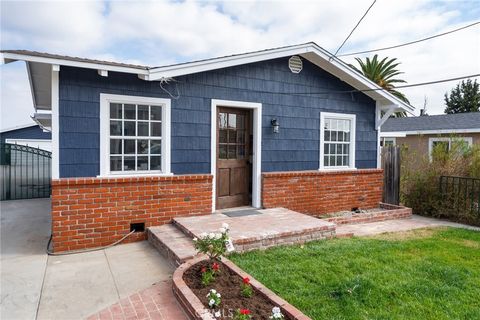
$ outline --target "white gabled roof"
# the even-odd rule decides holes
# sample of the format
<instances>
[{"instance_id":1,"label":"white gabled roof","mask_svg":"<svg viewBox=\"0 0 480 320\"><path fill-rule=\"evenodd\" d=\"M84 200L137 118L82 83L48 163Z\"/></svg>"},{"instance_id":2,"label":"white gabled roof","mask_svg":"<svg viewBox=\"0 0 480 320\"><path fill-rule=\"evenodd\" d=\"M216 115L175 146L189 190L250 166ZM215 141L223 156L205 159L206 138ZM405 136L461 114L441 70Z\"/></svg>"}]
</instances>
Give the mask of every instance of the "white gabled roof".
<instances>
[{"instance_id":1,"label":"white gabled roof","mask_svg":"<svg viewBox=\"0 0 480 320\"><path fill-rule=\"evenodd\" d=\"M397 109L412 113L415 108L394 96L350 67L344 62L331 54L313 42L303 44L283 47L247 53L172 65L156 67L139 66L120 63L65 56L22 50L10 50L2 51L4 63L20 60L26 61L30 69L42 69L39 64L62 65L82 68L97 69L100 75L108 77L108 71L112 71L137 74L142 80L153 81L201 72L290 56L298 55L309 61L345 82L357 90L363 90L364 94L374 99L379 107L387 107L396 106ZM49 88L41 88L45 83L45 78L35 74L28 74L33 84L31 84L35 102L38 93L39 98L48 99ZM44 101L38 105L40 109L48 109ZM43 96L39 90L46 91Z\"/></svg>"}]
</instances>

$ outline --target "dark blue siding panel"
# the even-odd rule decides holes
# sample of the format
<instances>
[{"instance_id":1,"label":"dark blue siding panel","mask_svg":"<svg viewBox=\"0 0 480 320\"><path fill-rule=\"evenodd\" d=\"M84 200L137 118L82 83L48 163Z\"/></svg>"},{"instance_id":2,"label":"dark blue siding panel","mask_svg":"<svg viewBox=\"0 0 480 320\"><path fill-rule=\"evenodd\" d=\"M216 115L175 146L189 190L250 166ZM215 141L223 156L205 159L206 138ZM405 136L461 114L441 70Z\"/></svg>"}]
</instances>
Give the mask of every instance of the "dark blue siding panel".
<instances>
[{"instance_id":1,"label":"dark blue siding panel","mask_svg":"<svg viewBox=\"0 0 480 320\"><path fill-rule=\"evenodd\" d=\"M51 132L45 132L37 125L33 126L19 129L16 129L0 133L0 139L2 143L5 142L5 139L36 139L51 140Z\"/></svg>"},{"instance_id":2,"label":"dark blue siding panel","mask_svg":"<svg viewBox=\"0 0 480 320\"><path fill-rule=\"evenodd\" d=\"M356 167L361 168L371 168L376 166L376 133L374 126L375 102L362 93L346 94L337 91L352 90L350 86L305 60L301 74L292 74L288 68L288 57L273 60L178 77L177 81L164 86L172 94L179 93L180 97L172 100L172 117L171 166L174 174L210 173L210 123L211 99L239 100L262 103L262 171L316 170L319 166L320 112L355 113L357 118ZM62 67L60 74L60 173L62 177L94 176L99 174L99 93L105 93L170 98L159 86L157 82L142 81L137 76L110 72L108 77L101 77L93 70ZM273 134L270 122L273 117L280 121L280 134Z\"/></svg>"}]
</instances>

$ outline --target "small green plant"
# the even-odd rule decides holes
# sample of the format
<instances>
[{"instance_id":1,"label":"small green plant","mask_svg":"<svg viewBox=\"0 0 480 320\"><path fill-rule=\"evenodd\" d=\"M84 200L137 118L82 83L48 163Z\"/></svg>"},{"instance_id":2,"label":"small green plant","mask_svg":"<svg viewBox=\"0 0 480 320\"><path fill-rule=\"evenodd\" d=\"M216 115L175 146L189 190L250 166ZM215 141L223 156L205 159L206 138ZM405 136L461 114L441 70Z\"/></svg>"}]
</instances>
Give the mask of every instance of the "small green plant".
<instances>
[{"instance_id":1,"label":"small green plant","mask_svg":"<svg viewBox=\"0 0 480 320\"><path fill-rule=\"evenodd\" d=\"M281 313L281 309L279 307L276 307L272 308L272 315L268 318L271 319L284 319L284 315Z\"/></svg>"},{"instance_id":2,"label":"small green plant","mask_svg":"<svg viewBox=\"0 0 480 320\"><path fill-rule=\"evenodd\" d=\"M220 267L218 263L214 262L211 267L205 267L207 266L202 267L201 272L201 281L203 286L207 286L214 280L216 275L219 271Z\"/></svg>"},{"instance_id":3,"label":"small green plant","mask_svg":"<svg viewBox=\"0 0 480 320\"><path fill-rule=\"evenodd\" d=\"M229 228L228 224L223 223L222 227L220 227L217 233L202 233L199 239L195 238L193 239L195 247L198 251L207 255L210 260L220 260L221 255L225 254L226 250L226 243L229 238L228 234Z\"/></svg>"},{"instance_id":4,"label":"small green plant","mask_svg":"<svg viewBox=\"0 0 480 320\"><path fill-rule=\"evenodd\" d=\"M212 308L217 307L220 305L221 301L221 294L214 289L211 289L207 295L208 303L209 307Z\"/></svg>"},{"instance_id":5,"label":"small green plant","mask_svg":"<svg viewBox=\"0 0 480 320\"><path fill-rule=\"evenodd\" d=\"M241 292L242 296L249 298L253 295L253 291L252 287L250 283L250 279L248 277L244 277L243 280L241 287Z\"/></svg>"},{"instance_id":6,"label":"small green plant","mask_svg":"<svg viewBox=\"0 0 480 320\"><path fill-rule=\"evenodd\" d=\"M234 320L248 320L252 318L251 313L249 309L238 309L235 314L234 316Z\"/></svg>"}]
</instances>

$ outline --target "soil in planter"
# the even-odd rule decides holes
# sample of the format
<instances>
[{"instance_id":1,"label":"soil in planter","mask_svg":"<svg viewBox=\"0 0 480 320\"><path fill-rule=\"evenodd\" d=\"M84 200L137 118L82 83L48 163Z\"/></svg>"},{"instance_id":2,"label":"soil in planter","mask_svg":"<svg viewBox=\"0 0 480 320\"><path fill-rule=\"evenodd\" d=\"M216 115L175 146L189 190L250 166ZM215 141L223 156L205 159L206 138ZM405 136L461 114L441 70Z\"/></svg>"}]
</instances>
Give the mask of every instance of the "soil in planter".
<instances>
[{"instance_id":1,"label":"soil in planter","mask_svg":"<svg viewBox=\"0 0 480 320\"><path fill-rule=\"evenodd\" d=\"M209 285L205 287L201 282L201 268L208 265L208 261L201 261L185 271L183 278L188 287L192 290L202 303L208 309L208 302L207 295L212 288L221 294L221 304L216 310L220 309L224 312L222 319L232 319L229 315L229 310L234 313L238 309L248 309L251 311L252 319L257 320L269 319L272 314L272 308L277 307L260 293L254 290L252 297L246 298L241 295L241 286L243 279L224 265L223 263L220 263L220 273L216 275L215 280ZM284 314L285 319L293 319Z\"/></svg>"}]
</instances>

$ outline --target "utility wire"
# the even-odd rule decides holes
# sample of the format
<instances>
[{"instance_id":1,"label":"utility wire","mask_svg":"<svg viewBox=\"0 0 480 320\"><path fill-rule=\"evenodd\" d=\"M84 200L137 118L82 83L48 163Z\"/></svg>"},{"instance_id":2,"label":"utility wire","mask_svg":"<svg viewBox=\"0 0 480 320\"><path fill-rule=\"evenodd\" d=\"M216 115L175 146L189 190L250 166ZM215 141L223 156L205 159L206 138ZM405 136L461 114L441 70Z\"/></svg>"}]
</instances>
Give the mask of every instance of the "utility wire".
<instances>
[{"instance_id":1,"label":"utility wire","mask_svg":"<svg viewBox=\"0 0 480 320\"><path fill-rule=\"evenodd\" d=\"M453 33L476 25L480 24L480 20L476 22L468 25L452 30L442 33L428 37L401 44L392 46L375 49L368 50L356 52L343 54L338 55L338 57L355 55L374 52L387 50L397 48L414 44L432 39Z\"/></svg>"},{"instance_id":2,"label":"utility wire","mask_svg":"<svg viewBox=\"0 0 480 320\"><path fill-rule=\"evenodd\" d=\"M343 46L363 20L366 16L370 10L376 2L376 0L374 0L372 3L361 18L360 19L355 26L351 31L347 37L345 39L340 46L336 51L333 56L336 56L337 54ZM330 59L331 61L332 57L330 57Z\"/></svg>"},{"instance_id":3,"label":"utility wire","mask_svg":"<svg viewBox=\"0 0 480 320\"><path fill-rule=\"evenodd\" d=\"M184 83L196 84L206 86L228 89L239 90L245 90L252 91L258 93L276 94L285 95L317 95L328 94L341 93L350 94L358 92L383 91L388 91L387 89L379 87L380 88L365 89L343 90L336 90L320 92L313 92L315 91L307 92L280 92L260 90L251 90L239 88L234 88L226 86L209 84L198 82L191 82L189 81ZM480 73L471 75L445 79L431 81L397 86L394 89L406 88L413 87L429 85L441 83L465 79L479 77Z\"/></svg>"}]
</instances>

